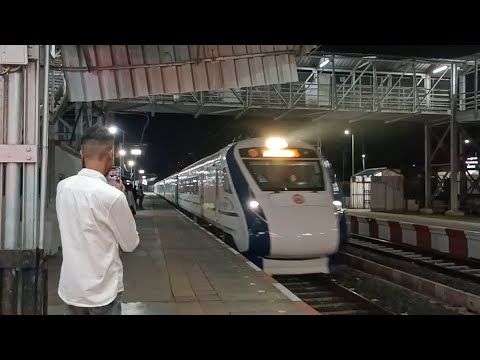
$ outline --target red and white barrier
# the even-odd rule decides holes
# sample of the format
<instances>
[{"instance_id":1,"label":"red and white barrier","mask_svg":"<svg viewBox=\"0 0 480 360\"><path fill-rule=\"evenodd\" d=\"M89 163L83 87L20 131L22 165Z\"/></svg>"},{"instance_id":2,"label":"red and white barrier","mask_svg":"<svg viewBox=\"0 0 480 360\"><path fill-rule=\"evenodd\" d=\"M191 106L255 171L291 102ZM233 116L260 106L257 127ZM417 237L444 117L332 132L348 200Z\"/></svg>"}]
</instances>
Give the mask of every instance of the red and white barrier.
<instances>
[{"instance_id":1,"label":"red and white barrier","mask_svg":"<svg viewBox=\"0 0 480 360\"><path fill-rule=\"evenodd\" d=\"M398 243L403 243L415 246L425 250L436 250L453 256L459 258L471 258L480 259L480 232L451 229L444 227L425 225L420 225L404 222L394 221L364 217L353 215L348 215L347 218L349 223L350 233L377 238Z\"/></svg>"}]
</instances>

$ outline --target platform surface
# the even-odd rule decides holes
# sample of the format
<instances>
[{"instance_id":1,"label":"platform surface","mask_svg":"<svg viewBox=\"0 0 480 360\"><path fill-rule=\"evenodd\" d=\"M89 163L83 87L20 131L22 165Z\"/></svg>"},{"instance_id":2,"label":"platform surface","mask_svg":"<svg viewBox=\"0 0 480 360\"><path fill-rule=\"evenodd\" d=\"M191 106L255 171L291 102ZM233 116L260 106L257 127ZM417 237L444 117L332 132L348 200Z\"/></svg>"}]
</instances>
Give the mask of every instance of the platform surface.
<instances>
[{"instance_id":1,"label":"platform surface","mask_svg":"<svg viewBox=\"0 0 480 360\"><path fill-rule=\"evenodd\" d=\"M125 291L122 296L122 311L124 315L169 315L182 314L193 315L264 314L268 315L301 314L316 314L313 309L301 301L266 274L248 263L246 259L194 223L165 201L152 194L147 194L144 203L144 209L137 212L136 220L141 242L133 253L122 253L121 257L124 267L124 277ZM61 254L49 259L49 315L62 315L66 307L58 296L57 292L61 261Z\"/></svg>"},{"instance_id":2,"label":"platform surface","mask_svg":"<svg viewBox=\"0 0 480 360\"><path fill-rule=\"evenodd\" d=\"M376 219L391 221L395 221L415 224L419 225L432 226L444 228L455 229L466 231L480 231L480 218L476 217L455 217L443 215L408 214L401 214L377 212L373 212L368 210L358 209L348 209L346 213L349 215L361 217L368 217Z\"/></svg>"}]
</instances>

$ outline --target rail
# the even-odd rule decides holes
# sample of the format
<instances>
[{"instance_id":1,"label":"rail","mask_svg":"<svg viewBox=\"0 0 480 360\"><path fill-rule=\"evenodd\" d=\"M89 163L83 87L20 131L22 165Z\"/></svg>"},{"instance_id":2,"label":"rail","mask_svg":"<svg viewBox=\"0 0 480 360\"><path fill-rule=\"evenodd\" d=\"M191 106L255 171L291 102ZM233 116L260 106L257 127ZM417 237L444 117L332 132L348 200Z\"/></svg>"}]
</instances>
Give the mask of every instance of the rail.
<instances>
[{"instance_id":1,"label":"rail","mask_svg":"<svg viewBox=\"0 0 480 360\"><path fill-rule=\"evenodd\" d=\"M349 242L349 246L366 250L386 256L403 260L425 267L430 268L438 272L478 283L480 283L480 261L472 259L460 259L435 251L428 251L412 245L395 243L382 239L352 234Z\"/></svg>"},{"instance_id":2,"label":"rail","mask_svg":"<svg viewBox=\"0 0 480 360\"><path fill-rule=\"evenodd\" d=\"M384 308L375 302L370 300L356 292L347 288L327 277L320 275L315 275L278 275L273 277L303 301L319 312L319 315L396 315L392 312Z\"/></svg>"}]
</instances>

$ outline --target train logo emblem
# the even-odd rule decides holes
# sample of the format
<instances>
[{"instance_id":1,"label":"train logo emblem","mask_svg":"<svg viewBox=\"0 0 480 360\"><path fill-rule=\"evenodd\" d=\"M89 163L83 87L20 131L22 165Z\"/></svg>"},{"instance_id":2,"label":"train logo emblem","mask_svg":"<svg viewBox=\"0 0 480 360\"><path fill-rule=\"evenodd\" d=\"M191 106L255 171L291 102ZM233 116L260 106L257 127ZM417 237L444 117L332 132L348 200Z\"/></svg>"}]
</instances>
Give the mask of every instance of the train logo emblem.
<instances>
[{"instance_id":1,"label":"train logo emblem","mask_svg":"<svg viewBox=\"0 0 480 360\"><path fill-rule=\"evenodd\" d=\"M305 198L301 195L299 194L295 194L293 197L293 201L297 204L303 204L305 202Z\"/></svg>"}]
</instances>

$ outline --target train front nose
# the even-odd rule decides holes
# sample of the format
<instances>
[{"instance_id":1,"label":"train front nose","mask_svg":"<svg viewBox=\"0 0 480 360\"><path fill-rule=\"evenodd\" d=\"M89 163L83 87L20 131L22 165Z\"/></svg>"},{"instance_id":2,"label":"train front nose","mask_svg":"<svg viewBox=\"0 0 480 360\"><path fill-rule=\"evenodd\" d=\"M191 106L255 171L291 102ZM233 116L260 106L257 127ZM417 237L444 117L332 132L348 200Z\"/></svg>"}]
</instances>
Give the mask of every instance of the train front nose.
<instances>
[{"instance_id":1,"label":"train front nose","mask_svg":"<svg viewBox=\"0 0 480 360\"><path fill-rule=\"evenodd\" d=\"M270 240L270 257L280 259L284 258L301 259L320 257L327 256L336 252L339 246L339 237L338 220L331 206L323 206L319 205L311 206L272 206L266 214L268 221Z\"/></svg>"}]
</instances>

